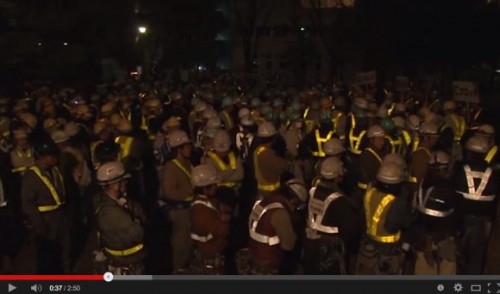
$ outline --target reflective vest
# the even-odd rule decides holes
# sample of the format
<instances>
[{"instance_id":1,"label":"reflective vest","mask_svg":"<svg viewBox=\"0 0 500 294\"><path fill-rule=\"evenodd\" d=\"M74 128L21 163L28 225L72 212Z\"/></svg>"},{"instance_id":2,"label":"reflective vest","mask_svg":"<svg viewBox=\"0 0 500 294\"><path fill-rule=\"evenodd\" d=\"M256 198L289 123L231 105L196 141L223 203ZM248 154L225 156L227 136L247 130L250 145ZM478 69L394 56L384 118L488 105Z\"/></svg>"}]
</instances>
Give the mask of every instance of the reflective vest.
<instances>
[{"instance_id":1,"label":"reflective vest","mask_svg":"<svg viewBox=\"0 0 500 294\"><path fill-rule=\"evenodd\" d=\"M387 139L391 146L391 153L396 153L401 154L402 152L402 146L403 142L400 136L396 139L393 139L391 136L385 135L386 140Z\"/></svg>"},{"instance_id":2,"label":"reflective vest","mask_svg":"<svg viewBox=\"0 0 500 294\"><path fill-rule=\"evenodd\" d=\"M366 148L365 150L369 152L375 156L375 157L379 162L380 163L382 162L382 158L371 148ZM363 190L366 190L368 187L368 183L358 182L357 185L357 187Z\"/></svg>"},{"instance_id":3,"label":"reflective vest","mask_svg":"<svg viewBox=\"0 0 500 294\"><path fill-rule=\"evenodd\" d=\"M48 212L53 211L59 208L59 207L65 203L62 201L59 193L49 178L42 174L41 170L36 166L32 166L29 170L33 171L44 184L49 191L54 201L54 205L48 205L38 206L38 210L41 212ZM53 170L56 176L59 180L61 184L61 189L63 194L65 194L63 179L61 174L58 168L54 166Z\"/></svg>"},{"instance_id":4,"label":"reflective vest","mask_svg":"<svg viewBox=\"0 0 500 294\"><path fill-rule=\"evenodd\" d=\"M319 129L316 129L315 133L315 137L317 145L318 151L313 151L312 154L313 156L320 157L325 157L326 155L324 151L323 150L323 143L324 143L329 140L330 140L333 134L333 131L329 131L329 132L325 138L323 138L321 137Z\"/></svg>"},{"instance_id":5,"label":"reflective vest","mask_svg":"<svg viewBox=\"0 0 500 294\"><path fill-rule=\"evenodd\" d=\"M18 148L17 147L12 151L14 151L18 158L28 160L34 164L33 159L33 153L31 149L31 148L26 150L26 152L24 152ZM30 165L16 167L11 170L14 173L19 173L23 174L32 164Z\"/></svg>"},{"instance_id":6,"label":"reflective vest","mask_svg":"<svg viewBox=\"0 0 500 294\"><path fill-rule=\"evenodd\" d=\"M263 200L258 200L254 205L251 212L249 219L249 234L251 239L259 243L262 243L267 245L272 246L276 245L280 243L280 238L276 235L272 236L268 236L261 234L256 231L257 225L258 227L259 222L266 212L275 209L285 209L281 203L277 202L271 203L264 207L260 204Z\"/></svg>"},{"instance_id":7,"label":"reflective vest","mask_svg":"<svg viewBox=\"0 0 500 294\"><path fill-rule=\"evenodd\" d=\"M412 150L411 148L412 152L415 152L418 148L420 142L420 138L417 134L413 139Z\"/></svg>"},{"instance_id":8,"label":"reflective vest","mask_svg":"<svg viewBox=\"0 0 500 294\"><path fill-rule=\"evenodd\" d=\"M219 213L216 207L214 207L210 201L205 197L200 195L191 205L191 206L200 205L204 206L215 211L215 212ZM209 233L208 235L202 236L194 233L190 233L191 237L192 240L200 242L205 243L213 239L214 237L213 235Z\"/></svg>"},{"instance_id":9,"label":"reflective vest","mask_svg":"<svg viewBox=\"0 0 500 294\"><path fill-rule=\"evenodd\" d=\"M117 257L123 257L132 255L140 251L144 248L144 245L142 243L128 249L120 250L114 250L106 247L103 249L111 255Z\"/></svg>"},{"instance_id":10,"label":"reflective vest","mask_svg":"<svg viewBox=\"0 0 500 294\"><path fill-rule=\"evenodd\" d=\"M95 154L95 150L98 145L104 142L103 140L99 140L91 143L90 148L91 158L92 164L94 168L98 168L100 165L100 164L97 160Z\"/></svg>"},{"instance_id":11,"label":"reflective vest","mask_svg":"<svg viewBox=\"0 0 500 294\"><path fill-rule=\"evenodd\" d=\"M309 192L310 197L308 205L308 213L307 226L308 230L306 230L307 237L310 239L316 239L320 237L317 233L319 232L329 234L338 234L339 232L338 227L330 226L323 225L323 219L328 208L331 203L340 197L342 197L342 194L338 192L333 193L327 196L326 200L319 200L314 197L316 191L316 187L312 187Z\"/></svg>"},{"instance_id":12,"label":"reflective vest","mask_svg":"<svg viewBox=\"0 0 500 294\"><path fill-rule=\"evenodd\" d=\"M134 138L129 136L119 136L115 138L115 143L119 144L120 146L120 151L118 155L118 160L121 160L129 156L131 151L131 147L134 141Z\"/></svg>"},{"instance_id":13,"label":"reflective vest","mask_svg":"<svg viewBox=\"0 0 500 294\"><path fill-rule=\"evenodd\" d=\"M453 121L454 126L453 128L454 134L454 138L455 142L459 142L464 134L466 129L466 123L465 118L456 114L452 114L451 117Z\"/></svg>"},{"instance_id":14,"label":"reflective vest","mask_svg":"<svg viewBox=\"0 0 500 294\"><path fill-rule=\"evenodd\" d=\"M411 146L410 145L412 141L412 138L409 132L405 130L402 130L402 133L401 133L403 137L405 145L407 146Z\"/></svg>"},{"instance_id":15,"label":"reflective vest","mask_svg":"<svg viewBox=\"0 0 500 294\"><path fill-rule=\"evenodd\" d=\"M387 112L387 114L389 117L393 115L392 114L395 109L396 103L392 103L388 109Z\"/></svg>"},{"instance_id":16,"label":"reflective vest","mask_svg":"<svg viewBox=\"0 0 500 294\"><path fill-rule=\"evenodd\" d=\"M422 150L426 153L430 160L431 154L431 153L427 148L423 147L419 147L413 152L417 152L418 150ZM409 182L412 183L417 183L418 181L418 180L414 175L413 177L410 173L409 178Z\"/></svg>"},{"instance_id":17,"label":"reflective vest","mask_svg":"<svg viewBox=\"0 0 500 294\"><path fill-rule=\"evenodd\" d=\"M454 211L454 209L445 210L441 210L430 208L430 206L439 207L446 203L443 200L431 197L430 196L435 187L431 187L426 190L424 195L422 184L420 184L417 195L416 204L417 209L422 213L426 215L439 218L443 218L451 215Z\"/></svg>"},{"instance_id":18,"label":"reflective vest","mask_svg":"<svg viewBox=\"0 0 500 294\"><path fill-rule=\"evenodd\" d=\"M464 170L468 188L467 192L457 190L456 192L462 195L466 199L474 201L490 202L495 199L496 195L482 195L487 185L489 180L492 173L492 168L487 168L484 172L472 171L469 165L464 165ZM481 179L479 186L476 189L474 179Z\"/></svg>"},{"instance_id":19,"label":"reflective vest","mask_svg":"<svg viewBox=\"0 0 500 294\"><path fill-rule=\"evenodd\" d=\"M221 111L223 112L221 113L223 116L225 120L223 121L228 124L224 127L229 130L233 128L234 126L233 120L231 116L225 111Z\"/></svg>"},{"instance_id":20,"label":"reflective vest","mask_svg":"<svg viewBox=\"0 0 500 294\"><path fill-rule=\"evenodd\" d=\"M498 151L498 146L496 145L494 145L488 152L485 157L485 161L489 164L490 164L492 160L493 160L496 155Z\"/></svg>"},{"instance_id":21,"label":"reflective vest","mask_svg":"<svg viewBox=\"0 0 500 294\"><path fill-rule=\"evenodd\" d=\"M354 128L350 128L352 129L349 132L349 144L348 148L351 153L356 154L358 155L362 153L362 150L360 150L360 146L363 138L366 133L366 130L362 130L357 137L354 134Z\"/></svg>"},{"instance_id":22,"label":"reflective vest","mask_svg":"<svg viewBox=\"0 0 500 294\"><path fill-rule=\"evenodd\" d=\"M174 159L173 158L172 163L181 170L181 172L185 174L192 186L192 178L191 174L182 164L178 159ZM194 197L193 195L188 195L185 200L186 201L192 201Z\"/></svg>"},{"instance_id":23,"label":"reflective vest","mask_svg":"<svg viewBox=\"0 0 500 294\"><path fill-rule=\"evenodd\" d=\"M386 216L391 204L396 198L391 194L386 194L379 192L376 188L372 188L368 189L364 197L364 205L366 218L367 234L368 237L376 241L383 243L394 243L400 240L400 230L395 234L388 233L384 226L386 220Z\"/></svg>"},{"instance_id":24,"label":"reflective vest","mask_svg":"<svg viewBox=\"0 0 500 294\"><path fill-rule=\"evenodd\" d=\"M228 165L215 153L211 151L208 151L207 154L216 164L219 170L224 171L228 170ZM231 170L235 171L237 168L237 162L235 154L231 151L228 155L229 161L229 166ZM234 182L222 182L217 185L221 186L225 186L230 188L234 188L237 184Z\"/></svg>"},{"instance_id":25,"label":"reflective vest","mask_svg":"<svg viewBox=\"0 0 500 294\"><path fill-rule=\"evenodd\" d=\"M345 138L345 134L339 135L338 125L340 120L344 114L345 113L339 112L338 111L332 119L334 133L338 134L340 140L344 140Z\"/></svg>"},{"instance_id":26,"label":"reflective vest","mask_svg":"<svg viewBox=\"0 0 500 294\"><path fill-rule=\"evenodd\" d=\"M254 163L255 177L257 181L257 185L259 190L266 191L274 191L280 188L280 183L279 181L275 182L269 182L264 179L260 171L260 168L258 164L258 161L260 154L266 150L266 146L260 146L255 150L254 155Z\"/></svg>"}]
</instances>

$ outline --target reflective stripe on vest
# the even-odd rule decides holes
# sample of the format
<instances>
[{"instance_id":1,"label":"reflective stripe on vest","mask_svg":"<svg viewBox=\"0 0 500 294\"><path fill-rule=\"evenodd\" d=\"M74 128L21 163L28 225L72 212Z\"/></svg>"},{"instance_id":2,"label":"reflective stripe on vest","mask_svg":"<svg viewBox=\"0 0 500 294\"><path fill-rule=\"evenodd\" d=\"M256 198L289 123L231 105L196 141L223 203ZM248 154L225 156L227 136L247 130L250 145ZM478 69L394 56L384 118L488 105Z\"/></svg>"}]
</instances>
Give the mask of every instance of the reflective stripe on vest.
<instances>
[{"instance_id":1,"label":"reflective stripe on vest","mask_svg":"<svg viewBox=\"0 0 500 294\"><path fill-rule=\"evenodd\" d=\"M493 159L495 157L498 150L498 146L494 145L496 146L494 146L490 149L485 157L485 161L489 164Z\"/></svg>"},{"instance_id":2,"label":"reflective stripe on vest","mask_svg":"<svg viewBox=\"0 0 500 294\"><path fill-rule=\"evenodd\" d=\"M63 203L62 201L61 203L61 198L58 192L51 181L45 176L41 173L40 169L36 166L33 166L29 169L31 170L35 173L44 184L51 194L52 197L55 203L55 205L50 205L38 206L38 210L41 212L47 212L55 210L59 208ZM53 167L56 175L60 181L60 182L62 186L62 191L64 194L64 187L62 175L60 173L57 167Z\"/></svg>"},{"instance_id":3,"label":"reflective stripe on vest","mask_svg":"<svg viewBox=\"0 0 500 294\"><path fill-rule=\"evenodd\" d=\"M465 199L476 201L489 202L495 200L495 195L482 195L492 173L492 168L487 168L484 172L480 172L472 171L469 165L464 165L464 169L468 187L468 192L458 191L455 192L462 194ZM474 179L482 179L477 189L475 188Z\"/></svg>"},{"instance_id":4,"label":"reflective stripe on vest","mask_svg":"<svg viewBox=\"0 0 500 294\"><path fill-rule=\"evenodd\" d=\"M272 246L276 245L280 243L279 237L277 235L273 236L267 236L256 232L257 226L263 215L270 210L277 209L284 209L283 205L277 202L271 203L264 207L259 204L263 201L261 199L254 204L249 220L249 232L250 236L254 241Z\"/></svg>"},{"instance_id":5,"label":"reflective stripe on vest","mask_svg":"<svg viewBox=\"0 0 500 294\"><path fill-rule=\"evenodd\" d=\"M313 151L312 154L314 156L321 157L325 157L326 155L323 150L323 143L324 143L329 140L330 140L333 134L333 131L329 131L329 132L325 138L322 138L320 134L319 129L316 129L315 134L316 141L318 150L317 152Z\"/></svg>"},{"instance_id":6,"label":"reflective stripe on vest","mask_svg":"<svg viewBox=\"0 0 500 294\"><path fill-rule=\"evenodd\" d=\"M402 133L406 146L410 146L410 145L412 141L412 140L411 136L409 132L405 130L403 130Z\"/></svg>"},{"instance_id":7,"label":"reflective stripe on vest","mask_svg":"<svg viewBox=\"0 0 500 294\"><path fill-rule=\"evenodd\" d=\"M94 167L95 168L99 167L100 164L95 157L95 150L98 145L104 142L103 140L99 140L91 143L90 147L91 155L91 160Z\"/></svg>"},{"instance_id":8,"label":"reflective stripe on vest","mask_svg":"<svg viewBox=\"0 0 500 294\"><path fill-rule=\"evenodd\" d=\"M31 149L27 149L26 152L24 152L18 148L16 147L14 150L16 155L21 159L31 159L33 155L33 153ZM20 173L22 173L28 169L32 165L29 165L25 166L21 166L14 168L11 171L14 173L22 172Z\"/></svg>"},{"instance_id":9,"label":"reflective stripe on vest","mask_svg":"<svg viewBox=\"0 0 500 294\"><path fill-rule=\"evenodd\" d=\"M216 164L218 168L222 171L226 171L228 167L227 165L218 155L211 151L208 151L207 154ZM231 170L236 170L237 168L237 164L235 155L232 151L228 154L229 164ZM222 182L217 185L221 186L225 186L231 188L235 187L237 183L233 182Z\"/></svg>"},{"instance_id":10,"label":"reflective stripe on vest","mask_svg":"<svg viewBox=\"0 0 500 294\"><path fill-rule=\"evenodd\" d=\"M331 203L340 197L342 197L342 194L337 192L331 194L324 200L319 200L314 197L316 191L316 187L312 187L309 192L310 197L308 207L308 216L307 225L310 229L324 233L331 234L337 234L339 231L338 227L326 226L322 224L326 211Z\"/></svg>"},{"instance_id":11,"label":"reflective stripe on vest","mask_svg":"<svg viewBox=\"0 0 500 294\"><path fill-rule=\"evenodd\" d=\"M254 163L255 175L257 182L258 189L264 191L274 191L280 188L280 183L279 181L275 183L266 183L261 174L260 171L258 163L258 158L261 153L266 150L266 146L260 146L255 150L254 157Z\"/></svg>"},{"instance_id":12,"label":"reflective stripe on vest","mask_svg":"<svg viewBox=\"0 0 500 294\"><path fill-rule=\"evenodd\" d=\"M334 132L338 134L338 124L340 119L343 115L343 113L341 112L337 112L335 116L335 117L332 118L333 128Z\"/></svg>"},{"instance_id":13,"label":"reflective stripe on vest","mask_svg":"<svg viewBox=\"0 0 500 294\"><path fill-rule=\"evenodd\" d=\"M191 233L190 235L192 240L194 240L200 242L205 243L213 239L215 237L211 234L209 234L205 236L201 236L194 233ZM218 210L205 198L206 199L198 199L194 201L191 205L192 206L197 205L201 205L211 209L217 212L218 214Z\"/></svg>"},{"instance_id":14,"label":"reflective stripe on vest","mask_svg":"<svg viewBox=\"0 0 500 294\"><path fill-rule=\"evenodd\" d=\"M172 162L175 165L185 174L192 186L191 176L191 173L180 163L178 159L173 159ZM189 201L193 200L193 195L189 195L185 200L185 201Z\"/></svg>"},{"instance_id":15,"label":"reflective stripe on vest","mask_svg":"<svg viewBox=\"0 0 500 294\"><path fill-rule=\"evenodd\" d=\"M128 157L130 154L132 144L134 140L134 138L129 136L119 136L115 138L115 143L119 144L120 146L120 151L118 155L118 160L122 160L124 158Z\"/></svg>"},{"instance_id":16,"label":"reflective stripe on vest","mask_svg":"<svg viewBox=\"0 0 500 294\"><path fill-rule=\"evenodd\" d=\"M365 130L362 130L359 135L360 136L354 136L354 128L351 128L350 132L349 130L349 151L352 153L360 155L362 151L359 149L361 144L362 139L366 132Z\"/></svg>"},{"instance_id":17,"label":"reflective stripe on vest","mask_svg":"<svg viewBox=\"0 0 500 294\"><path fill-rule=\"evenodd\" d=\"M420 138L417 134L413 140L412 148L412 152L415 152L418 148L420 142Z\"/></svg>"},{"instance_id":18,"label":"reflective stripe on vest","mask_svg":"<svg viewBox=\"0 0 500 294\"><path fill-rule=\"evenodd\" d=\"M390 204L396 199L392 194L387 194L378 205L374 213L370 212L370 204L373 194L376 190L376 188L371 188L366 192L364 201L366 211L367 231L367 235L372 239L379 242L384 243L394 243L400 240L400 231L396 234L392 235L382 236L378 235L378 226L382 215L386 210L389 204Z\"/></svg>"},{"instance_id":19,"label":"reflective stripe on vest","mask_svg":"<svg viewBox=\"0 0 500 294\"><path fill-rule=\"evenodd\" d=\"M466 122L464 118L455 114L452 114L451 116L453 121L454 127L454 140L456 141L460 141L465 132L466 128Z\"/></svg>"},{"instance_id":20,"label":"reflective stripe on vest","mask_svg":"<svg viewBox=\"0 0 500 294\"><path fill-rule=\"evenodd\" d=\"M222 115L223 115L225 119L228 124L225 128L232 129L234 125L232 119L229 114L225 111L222 111Z\"/></svg>"},{"instance_id":21,"label":"reflective stripe on vest","mask_svg":"<svg viewBox=\"0 0 500 294\"><path fill-rule=\"evenodd\" d=\"M393 139L391 136L385 135L385 137L389 142L391 146L391 153L401 153L402 149L402 140L399 136L398 139Z\"/></svg>"},{"instance_id":22,"label":"reflective stripe on vest","mask_svg":"<svg viewBox=\"0 0 500 294\"><path fill-rule=\"evenodd\" d=\"M144 248L144 245L143 244L139 244L135 246L128 249L122 250L115 250L107 248L103 248L106 250L105 251L114 256L119 257L129 256L136 253L140 251Z\"/></svg>"},{"instance_id":23,"label":"reflective stripe on vest","mask_svg":"<svg viewBox=\"0 0 500 294\"><path fill-rule=\"evenodd\" d=\"M454 208L447 211L441 211L433 209L427 208L426 205L429 199L430 199L430 195L434 189L434 187L430 187L426 192L424 197L422 184L421 183L418 191L417 204L417 209L423 214L435 217L439 217L441 218L446 217L450 215L454 212Z\"/></svg>"},{"instance_id":24,"label":"reflective stripe on vest","mask_svg":"<svg viewBox=\"0 0 500 294\"><path fill-rule=\"evenodd\" d=\"M390 117L395 109L396 103L392 103L388 110L387 111L387 115Z\"/></svg>"}]
</instances>

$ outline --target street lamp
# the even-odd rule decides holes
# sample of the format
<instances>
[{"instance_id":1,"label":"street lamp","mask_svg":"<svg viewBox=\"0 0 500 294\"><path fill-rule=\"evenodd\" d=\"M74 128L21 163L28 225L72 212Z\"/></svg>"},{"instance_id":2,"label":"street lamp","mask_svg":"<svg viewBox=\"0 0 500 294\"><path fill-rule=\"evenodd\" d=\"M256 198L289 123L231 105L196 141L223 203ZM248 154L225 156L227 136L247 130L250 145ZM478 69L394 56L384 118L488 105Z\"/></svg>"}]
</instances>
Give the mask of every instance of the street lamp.
<instances>
[{"instance_id":1,"label":"street lamp","mask_svg":"<svg viewBox=\"0 0 500 294\"><path fill-rule=\"evenodd\" d=\"M145 34L147 31L147 27L143 26L139 26L138 28L138 32L141 34Z\"/></svg>"}]
</instances>

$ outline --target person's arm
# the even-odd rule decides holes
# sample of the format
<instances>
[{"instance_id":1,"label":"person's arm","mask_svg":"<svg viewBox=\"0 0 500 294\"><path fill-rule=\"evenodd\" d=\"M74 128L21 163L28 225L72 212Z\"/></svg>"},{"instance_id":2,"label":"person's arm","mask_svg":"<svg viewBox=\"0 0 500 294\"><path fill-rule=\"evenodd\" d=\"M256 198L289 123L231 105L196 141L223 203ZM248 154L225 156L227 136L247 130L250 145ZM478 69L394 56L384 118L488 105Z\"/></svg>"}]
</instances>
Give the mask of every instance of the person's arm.
<instances>
[{"instance_id":1,"label":"person's arm","mask_svg":"<svg viewBox=\"0 0 500 294\"><path fill-rule=\"evenodd\" d=\"M391 233L395 233L400 230L409 226L412 220L412 216L411 211L408 206L406 199L400 197L396 197L396 198L389 207L386 216L386 221L384 226L387 231Z\"/></svg>"},{"instance_id":2,"label":"person's arm","mask_svg":"<svg viewBox=\"0 0 500 294\"><path fill-rule=\"evenodd\" d=\"M262 153L259 158L260 164L265 163L265 167L270 169L273 173L278 174L282 174L287 171L288 171L289 165L288 161L285 158L277 156L274 151L268 149Z\"/></svg>"},{"instance_id":3,"label":"person's arm","mask_svg":"<svg viewBox=\"0 0 500 294\"><path fill-rule=\"evenodd\" d=\"M23 178L22 183L21 190L22 208L23 212L27 215L32 226L36 234L42 235L46 233L46 224L43 219L41 214L38 209L37 200L37 191L36 184L38 184L36 177L38 177L34 173L30 171L26 171Z\"/></svg>"},{"instance_id":4,"label":"person's arm","mask_svg":"<svg viewBox=\"0 0 500 294\"><path fill-rule=\"evenodd\" d=\"M121 207L118 206L114 207L107 207L101 210L98 216L98 224L100 231L105 234L109 234L113 236L113 240L118 242L126 240L129 246L135 245L144 241L144 231L142 225L138 222L134 221L126 210ZM119 250L123 248L115 248Z\"/></svg>"},{"instance_id":5,"label":"person's arm","mask_svg":"<svg viewBox=\"0 0 500 294\"><path fill-rule=\"evenodd\" d=\"M288 212L284 209L276 209L273 213L271 219L271 223L277 234L280 240L280 245L283 250L290 251L294 248L297 237L293 229L291 218Z\"/></svg>"}]
</instances>

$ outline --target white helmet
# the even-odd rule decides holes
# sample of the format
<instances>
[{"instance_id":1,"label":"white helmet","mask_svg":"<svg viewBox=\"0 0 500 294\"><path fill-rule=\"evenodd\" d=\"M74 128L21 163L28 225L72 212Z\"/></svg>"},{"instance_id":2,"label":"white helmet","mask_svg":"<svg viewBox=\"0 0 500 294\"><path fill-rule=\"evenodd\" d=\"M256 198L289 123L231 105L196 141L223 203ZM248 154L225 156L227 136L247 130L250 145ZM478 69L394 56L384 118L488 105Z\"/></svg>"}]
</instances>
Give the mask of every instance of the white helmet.
<instances>
[{"instance_id":1,"label":"white helmet","mask_svg":"<svg viewBox=\"0 0 500 294\"><path fill-rule=\"evenodd\" d=\"M51 139L57 144L62 143L68 141L70 137L68 135L64 130L57 130L52 133L51 134Z\"/></svg>"},{"instance_id":2,"label":"white helmet","mask_svg":"<svg viewBox=\"0 0 500 294\"><path fill-rule=\"evenodd\" d=\"M172 148L178 147L184 144L191 143L191 141L186 133L186 132L180 130L176 130L169 135L168 140L169 146Z\"/></svg>"},{"instance_id":3,"label":"white helmet","mask_svg":"<svg viewBox=\"0 0 500 294\"><path fill-rule=\"evenodd\" d=\"M327 157L322 163L320 169L320 175L324 178L328 180L334 179L344 175L344 170L342 161L339 158L335 157Z\"/></svg>"},{"instance_id":4,"label":"white helmet","mask_svg":"<svg viewBox=\"0 0 500 294\"><path fill-rule=\"evenodd\" d=\"M276 133L276 129L273 123L269 122L263 122L258 128L257 136L263 138L271 137L275 135Z\"/></svg>"},{"instance_id":5,"label":"white helmet","mask_svg":"<svg viewBox=\"0 0 500 294\"><path fill-rule=\"evenodd\" d=\"M334 156L344 152L345 150L344 146L343 146L341 141L337 138L332 138L324 143L323 146L323 150L327 156Z\"/></svg>"},{"instance_id":6,"label":"white helmet","mask_svg":"<svg viewBox=\"0 0 500 294\"><path fill-rule=\"evenodd\" d=\"M107 185L115 183L130 177L130 174L126 173L125 169L122 163L118 161L110 162L105 163L98 168L96 177L99 185Z\"/></svg>"},{"instance_id":7,"label":"white helmet","mask_svg":"<svg viewBox=\"0 0 500 294\"><path fill-rule=\"evenodd\" d=\"M409 129L413 131L418 131L420 128L420 119L417 115L413 114L411 115L409 115L406 122Z\"/></svg>"},{"instance_id":8,"label":"white helmet","mask_svg":"<svg viewBox=\"0 0 500 294\"><path fill-rule=\"evenodd\" d=\"M442 109L445 111L451 111L456 109L456 104L455 102L451 100L448 100L444 102Z\"/></svg>"},{"instance_id":9,"label":"white helmet","mask_svg":"<svg viewBox=\"0 0 500 294\"><path fill-rule=\"evenodd\" d=\"M243 126L247 126L247 127L255 125L255 121L249 116L246 116L241 119L241 125Z\"/></svg>"},{"instance_id":10,"label":"white helmet","mask_svg":"<svg viewBox=\"0 0 500 294\"><path fill-rule=\"evenodd\" d=\"M437 135L439 134L438 127L437 125L431 122L428 122L424 121L421 125L419 131L420 134L425 135Z\"/></svg>"},{"instance_id":11,"label":"white helmet","mask_svg":"<svg viewBox=\"0 0 500 294\"><path fill-rule=\"evenodd\" d=\"M388 184L398 184L402 182L403 178L403 170L396 164L391 162L387 162L383 164L382 164L379 169L376 176L377 180L378 180L383 183Z\"/></svg>"},{"instance_id":12,"label":"white helmet","mask_svg":"<svg viewBox=\"0 0 500 294\"><path fill-rule=\"evenodd\" d=\"M465 146L466 149L473 152L480 153L487 153L489 149L489 145L487 139L481 136L471 136L473 137L469 138Z\"/></svg>"},{"instance_id":13,"label":"white helmet","mask_svg":"<svg viewBox=\"0 0 500 294\"><path fill-rule=\"evenodd\" d=\"M383 137L385 136L385 132L383 128L382 127L378 125L374 125L369 128L367 132L367 136L368 138Z\"/></svg>"},{"instance_id":14,"label":"white helmet","mask_svg":"<svg viewBox=\"0 0 500 294\"><path fill-rule=\"evenodd\" d=\"M488 124L483 124L478 128L477 133L478 133L484 136L494 136L495 134L495 130L493 126Z\"/></svg>"},{"instance_id":15,"label":"white helmet","mask_svg":"<svg viewBox=\"0 0 500 294\"><path fill-rule=\"evenodd\" d=\"M214 135L213 146L214 150L218 152L227 152L230 148L231 142L229 134L224 130L220 130Z\"/></svg>"},{"instance_id":16,"label":"white helmet","mask_svg":"<svg viewBox=\"0 0 500 294\"><path fill-rule=\"evenodd\" d=\"M431 155L429 163L431 168L443 168L447 166L450 162L450 157L446 152L440 151L436 151L431 154Z\"/></svg>"},{"instance_id":17,"label":"white helmet","mask_svg":"<svg viewBox=\"0 0 500 294\"><path fill-rule=\"evenodd\" d=\"M203 187L211 185L216 184L219 182L219 178L216 170L213 166L205 164L202 164L197 166L193 168L192 173L192 181L194 186L197 187Z\"/></svg>"},{"instance_id":18,"label":"white helmet","mask_svg":"<svg viewBox=\"0 0 500 294\"><path fill-rule=\"evenodd\" d=\"M286 185L290 190L297 198L303 202L305 202L308 196L308 192L304 184L299 180L295 178L292 178L286 182Z\"/></svg>"},{"instance_id":19,"label":"white helmet","mask_svg":"<svg viewBox=\"0 0 500 294\"><path fill-rule=\"evenodd\" d=\"M407 169L407 165L402 155L397 153L389 153L391 154L387 154L383 159L381 164L390 163L396 164L398 166L403 170Z\"/></svg>"}]
</instances>

